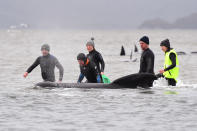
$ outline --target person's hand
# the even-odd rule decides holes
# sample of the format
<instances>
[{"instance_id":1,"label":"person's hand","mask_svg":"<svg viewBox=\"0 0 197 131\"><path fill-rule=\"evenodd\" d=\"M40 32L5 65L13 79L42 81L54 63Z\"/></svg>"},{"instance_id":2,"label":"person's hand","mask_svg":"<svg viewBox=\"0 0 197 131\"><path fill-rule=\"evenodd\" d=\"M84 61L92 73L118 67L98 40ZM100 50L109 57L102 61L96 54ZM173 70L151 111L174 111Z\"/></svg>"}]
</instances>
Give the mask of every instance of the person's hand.
<instances>
[{"instance_id":1,"label":"person's hand","mask_svg":"<svg viewBox=\"0 0 197 131\"><path fill-rule=\"evenodd\" d=\"M157 79L163 77L163 74L159 73L160 74L155 75Z\"/></svg>"},{"instance_id":2,"label":"person's hand","mask_svg":"<svg viewBox=\"0 0 197 131\"><path fill-rule=\"evenodd\" d=\"M25 79L28 75L28 72L25 72L23 76Z\"/></svg>"},{"instance_id":3,"label":"person's hand","mask_svg":"<svg viewBox=\"0 0 197 131\"><path fill-rule=\"evenodd\" d=\"M101 72L101 75L104 75L104 72Z\"/></svg>"},{"instance_id":4,"label":"person's hand","mask_svg":"<svg viewBox=\"0 0 197 131\"><path fill-rule=\"evenodd\" d=\"M58 83L62 83L63 82L59 80Z\"/></svg>"},{"instance_id":5,"label":"person's hand","mask_svg":"<svg viewBox=\"0 0 197 131\"><path fill-rule=\"evenodd\" d=\"M158 72L161 74L163 74L165 71L163 69Z\"/></svg>"}]
</instances>

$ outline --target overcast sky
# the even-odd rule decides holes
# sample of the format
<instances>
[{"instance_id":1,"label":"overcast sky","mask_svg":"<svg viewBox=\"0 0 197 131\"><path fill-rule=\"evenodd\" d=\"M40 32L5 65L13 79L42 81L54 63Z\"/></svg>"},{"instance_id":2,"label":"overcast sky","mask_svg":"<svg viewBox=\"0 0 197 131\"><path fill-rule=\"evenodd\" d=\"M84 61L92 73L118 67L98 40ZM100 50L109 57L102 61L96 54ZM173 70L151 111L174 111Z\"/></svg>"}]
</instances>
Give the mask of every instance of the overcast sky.
<instances>
[{"instance_id":1,"label":"overcast sky","mask_svg":"<svg viewBox=\"0 0 197 131\"><path fill-rule=\"evenodd\" d=\"M125 28L136 28L145 20L156 18L161 18L171 22L178 18L197 12L197 0L0 0L0 27L3 27L23 23L28 23L31 27L44 28L76 28L74 29L82 28L88 29L90 28L101 29L110 28L108 29Z\"/></svg>"}]
</instances>

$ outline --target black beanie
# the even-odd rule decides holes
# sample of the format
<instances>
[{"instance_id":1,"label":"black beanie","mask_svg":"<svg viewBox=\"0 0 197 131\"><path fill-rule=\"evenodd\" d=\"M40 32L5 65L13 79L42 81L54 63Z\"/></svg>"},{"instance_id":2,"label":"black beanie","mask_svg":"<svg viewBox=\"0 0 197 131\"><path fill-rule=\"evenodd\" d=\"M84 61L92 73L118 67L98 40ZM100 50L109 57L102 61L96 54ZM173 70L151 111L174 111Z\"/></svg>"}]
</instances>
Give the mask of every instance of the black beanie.
<instances>
[{"instance_id":1,"label":"black beanie","mask_svg":"<svg viewBox=\"0 0 197 131\"><path fill-rule=\"evenodd\" d=\"M84 53L80 53L79 55L78 53L77 60L83 60L85 62L87 59L86 55Z\"/></svg>"},{"instance_id":2,"label":"black beanie","mask_svg":"<svg viewBox=\"0 0 197 131\"><path fill-rule=\"evenodd\" d=\"M170 43L169 39L164 39L166 40L161 41L160 46L164 46L168 48L169 50L170 48Z\"/></svg>"},{"instance_id":3,"label":"black beanie","mask_svg":"<svg viewBox=\"0 0 197 131\"><path fill-rule=\"evenodd\" d=\"M147 36L143 36L142 39L141 37L139 41L143 41L145 43L149 45L149 38Z\"/></svg>"}]
</instances>

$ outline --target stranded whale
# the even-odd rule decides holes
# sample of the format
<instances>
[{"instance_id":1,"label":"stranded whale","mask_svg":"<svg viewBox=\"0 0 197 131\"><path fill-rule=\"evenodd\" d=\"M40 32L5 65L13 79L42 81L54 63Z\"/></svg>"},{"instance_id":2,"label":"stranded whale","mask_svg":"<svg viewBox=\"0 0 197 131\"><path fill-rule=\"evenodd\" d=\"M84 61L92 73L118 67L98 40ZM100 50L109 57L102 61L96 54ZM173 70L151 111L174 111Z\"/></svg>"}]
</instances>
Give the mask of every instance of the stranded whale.
<instances>
[{"instance_id":1,"label":"stranded whale","mask_svg":"<svg viewBox=\"0 0 197 131\"><path fill-rule=\"evenodd\" d=\"M65 83L47 82L42 82L38 83L35 85L36 87L49 88L60 88L58 87L67 88L99 88L112 89L129 88L136 88L140 85L141 86L142 84L142 87L146 87L146 85L150 82L152 82L157 79L155 75L154 74L144 73L136 73L138 74L134 74L122 77L116 80L109 84L97 83Z\"/></svg>"}]
</instances>

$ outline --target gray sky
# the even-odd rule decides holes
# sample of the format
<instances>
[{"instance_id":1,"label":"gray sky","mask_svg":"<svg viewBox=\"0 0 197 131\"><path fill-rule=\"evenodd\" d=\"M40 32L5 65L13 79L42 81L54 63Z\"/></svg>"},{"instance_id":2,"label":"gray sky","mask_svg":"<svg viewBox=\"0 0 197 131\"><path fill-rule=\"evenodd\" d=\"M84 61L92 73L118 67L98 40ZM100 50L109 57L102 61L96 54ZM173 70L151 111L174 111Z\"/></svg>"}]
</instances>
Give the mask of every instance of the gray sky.
<instances>
[{"instance_id":1,"label":"gray sky","mask_svg":"<svg viewBox=\"0 0 197 131\"><path fill-rule=\"evenodd\" d=\"M42 28L73 28L77 29L80 28L89 29L93 28L98 29L107 29L132 28L136 28L145 20L156 18L161 18L171 22L178 18L197 12L197 0L0 0L0 27L24 23L30 24L31 27Z\"/></svg>"}]
</instances>

